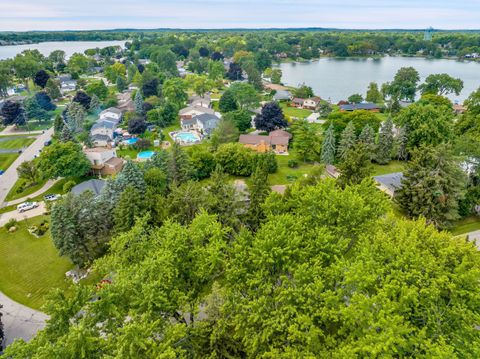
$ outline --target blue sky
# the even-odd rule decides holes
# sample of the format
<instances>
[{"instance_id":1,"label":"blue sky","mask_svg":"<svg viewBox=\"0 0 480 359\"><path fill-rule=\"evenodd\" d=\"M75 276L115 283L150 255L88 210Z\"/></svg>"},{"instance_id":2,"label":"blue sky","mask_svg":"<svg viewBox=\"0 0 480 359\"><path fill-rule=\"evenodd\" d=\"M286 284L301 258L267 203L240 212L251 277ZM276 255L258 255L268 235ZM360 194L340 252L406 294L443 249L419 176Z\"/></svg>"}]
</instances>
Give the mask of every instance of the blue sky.
<instances>
[{"instance_id":1,"label":"blue sky","mask_svg":"<svg viewBox=\"0 0 480 359\"><path fill-rule=\"evenodd\" d=\"M142 28L215 28L316 27L359 28L377 29L382 28L424 28L429 26L445 29L480 29L480 0L336 0L177 0L173 1L157 0L0 0L0 31L83 29Z\"/></svg>"}]
</instances>

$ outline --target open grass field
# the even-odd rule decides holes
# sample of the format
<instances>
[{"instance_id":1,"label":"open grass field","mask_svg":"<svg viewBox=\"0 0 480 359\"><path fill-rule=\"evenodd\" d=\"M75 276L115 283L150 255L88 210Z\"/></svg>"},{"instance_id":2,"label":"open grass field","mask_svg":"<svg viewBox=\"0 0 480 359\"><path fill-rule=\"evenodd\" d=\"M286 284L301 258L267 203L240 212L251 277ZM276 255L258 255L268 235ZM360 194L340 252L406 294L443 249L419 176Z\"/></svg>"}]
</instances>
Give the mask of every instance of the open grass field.
<instances>
[{"instance_id":1,"label":"open grass field","mask_svg":"<svg viewBox=\"0 0 480 359\"><path fill-rule=\"evenodd\" d=\"M302 119L307 118L311 113L312 115L312 111L303 109L299 109L294 107L288 107L286 103L280 103L280 107L281 107L286 117L289 118L293 117Z\"/></svg>"},{"instance_id":2,"label":"open grass field","mask_svg":"<svg viewBox=\"0 0 480 359\"><path fill-rule=\"evenodd\" d=\"M22 192L20 189L24 184L26 182L22 179L18 179L6 197L6 201L10 201L27 196L39 190L44 186L47 181L46 179L44 180L39 181L36 185L25 188Z\"/></svg>"},{"instance_id":3,"label":"open grass field","mask_svg":"<svg viewBox=\"0 0 480 359\"><path fill-rule=\"evenodd\" d=\"M35 140L35 138L31 138L20 136L7 136L9 137L4 137L0 138L0 149L15 150L19 150L32 144Z\"/></svg>"},{"instance_id":4,"label":"open grass field","mask_svg":"<svg viewBox=\"0 0 480 359\"><path fill-rule=\"evenodd\" d=\"M5 171L15 160L19 155L18 153L10 153L4 154L0 153L0 170L1 170ZM1 176L0 178L1 180Z\"/></svg>"},{"instance_id":5,"label":"open grass field","mask_svg":"<svg viewBox=\"0 0 480 359\"><path fill-rule=\"evenodd\" d=\"M58 288L68 291L69 284L64 274L74 266L65 258L61 258L53 244L49 233L40 238L36 238L28 232L27 227L39 223L47 217L42 216L18 223L17 232L9 234L4 228L0 228L0 255L2 259L0 263L0 289L5 295L18 302L35 309L41 309L50 290L54 288Z\"/></svg>"}]
</instances>

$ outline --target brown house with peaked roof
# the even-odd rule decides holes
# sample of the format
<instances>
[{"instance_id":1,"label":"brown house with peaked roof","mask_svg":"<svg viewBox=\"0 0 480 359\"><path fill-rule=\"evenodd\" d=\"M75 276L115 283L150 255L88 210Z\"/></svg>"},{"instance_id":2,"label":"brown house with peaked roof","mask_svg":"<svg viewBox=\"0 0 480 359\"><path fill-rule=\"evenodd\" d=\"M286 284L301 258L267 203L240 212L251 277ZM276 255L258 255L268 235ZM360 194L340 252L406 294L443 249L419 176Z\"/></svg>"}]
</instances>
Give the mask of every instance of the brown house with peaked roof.
<instances>
[{"instance_id":1,"label":"brown house with peaked roof","mask_svg":"<svg viewBox=\"0 0 480 359\"><path fill-rule=\"evenodd\" d=\"M291 134L285 131L281 130L277 130L271 132L268 136L262 135L241 135L239 141L242 144L246 147L254 150L258 152L263 153L273 151L277 154L288 154L288 148L289 142L292 136Z\"/></svg>"}]
</instances>

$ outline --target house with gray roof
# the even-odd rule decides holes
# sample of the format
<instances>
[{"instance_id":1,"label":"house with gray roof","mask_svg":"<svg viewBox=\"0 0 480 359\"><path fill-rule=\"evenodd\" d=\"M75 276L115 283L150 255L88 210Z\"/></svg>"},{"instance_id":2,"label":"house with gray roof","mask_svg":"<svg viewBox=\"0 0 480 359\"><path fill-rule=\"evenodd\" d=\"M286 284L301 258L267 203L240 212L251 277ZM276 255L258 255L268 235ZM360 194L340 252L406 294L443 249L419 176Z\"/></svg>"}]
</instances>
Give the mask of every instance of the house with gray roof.
<instances>
[{"instance_id":1,"label":"house with gray roof","mask_svg":"<svg viewBox=\"0 0 480 359\"><path fill-rule=\"evenodd\" d=\"M400 189L402 186L403 172L398 172L374 177L374 179L377 183L377 187L382 191L391 197L395 196L394 195L396 190Z\"/></svg>"},{"instance_id":2,"label":"house with gray roof","mask_svg":"<svg viewBox=\"0 0 480 359\"><path fill-rule=\"evenodd\" d=\"M95 196L95 197L99 196L101 192L105 185L106 181L97 179L93 179L81 183L72 188L71 192L76 195L79 195L87 191L91 191Z\"/></svg>"},{"instance_id":3,"label":"house with gray roof","mask_svg":"<svg viewBox=\"0 0 480 359\"><path fill-rule=\"evenodd\" d=\"M195 130L207 135L211 134L211 133L218 125L220 119L217 115L208 113L203 113L190 118L185 119L181 119L181 125L183 130L187 131L191 130Z\"/></svg>"},{"instance_id":4,"label":"house with gray roof","mask_svg":"<svg viewBox=\"0 0 480 359\"><path fill-rule=\"evenodd\" d=\"M110 121L106 120L102 120L94 124L91 129L90 132L93 142L95 146L102 147L107 146L109 142L113 141L114 136L114 132L117 127L117 123Z\"/></svg>"},{"instance_id":5,"label":"house with gray roof","mask_svg":"<svg viewBox=\"0 0 480 359\"><path fill-rule=\"evenodd\" d=\"M373 103L369 103L365 102L366 103L350 104L344 104L340 105L340 111L344 111L349 112L359 110L364 110L374 112L380 112L380 107L377 105Z\"/></svg>"}]
</instances>

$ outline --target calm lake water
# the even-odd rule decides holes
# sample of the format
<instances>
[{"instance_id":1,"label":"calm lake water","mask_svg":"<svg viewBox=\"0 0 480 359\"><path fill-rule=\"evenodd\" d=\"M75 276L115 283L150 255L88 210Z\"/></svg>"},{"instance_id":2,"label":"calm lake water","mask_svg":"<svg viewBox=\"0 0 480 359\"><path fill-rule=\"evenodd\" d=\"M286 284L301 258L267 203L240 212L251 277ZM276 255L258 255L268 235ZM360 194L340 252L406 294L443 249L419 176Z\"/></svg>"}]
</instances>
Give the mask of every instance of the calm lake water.
<instances>
[{"instance_id":1,"label":"calm lake water","mask_svg":"<svg viewBox=\"0 0 480 359\"><path fill-rule=\"evenodd\" d=\"M64 50L68 59L73 53L84 53L85 50L95 48L104 48L110 46L119 46L124 47L126 41L71 41L69 42L44 42L36 44L18 45L4 46L0 46L0 60L14 57L23 51L29 49L33 50L36 49L40 51L43 55L47 56L55 50Z\"/></svg>"},{"instance_id":2,"label":"calm lake water","mask_svg":"<svg viewBox=\"0 0 480 359\"><path fill-rule=\"evenodd\" d=\"M386 57L378 59L345 59L323 58L316 61L305 63L283 63L279 65L283 73L282 81L287 85L294 86L304 83L312 87L316 95L334 102L346 99L356 92L364 95L370 82L376 82L380 85L393 80L395 73L402 67L412 66L419 72L422 82L429 74L446 73L464 81L464 88L460 96L453 95L449 96L452 101L462 102L472 92L480 87L480 63L470 62L462 62L453 60L398 57Z\"/></svg>"}]
</instances>

